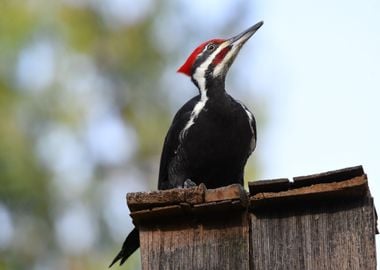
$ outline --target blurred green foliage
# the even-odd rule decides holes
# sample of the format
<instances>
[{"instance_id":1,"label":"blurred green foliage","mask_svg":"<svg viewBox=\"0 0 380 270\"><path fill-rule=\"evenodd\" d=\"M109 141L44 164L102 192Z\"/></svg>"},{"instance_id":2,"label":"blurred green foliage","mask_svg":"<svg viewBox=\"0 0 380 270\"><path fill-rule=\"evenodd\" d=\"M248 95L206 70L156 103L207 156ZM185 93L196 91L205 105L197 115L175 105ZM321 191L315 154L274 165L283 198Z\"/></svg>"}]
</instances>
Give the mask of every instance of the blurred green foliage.
<instances>
[{"instance_id":1,"label":"blurred green foliage","mask_svg":"<svg viewBox=\"0 0 380 270\"><path fill-rule=\"evenodd\" d=\"M160 82L165 68L178 56L179 51L167 51L157 46L153 33L155 24L160 16L173 16L176 5L168 1L150 2L150 7L138 20L123 22L104 12L106 4L101 1L53 1L33 0L29 1L1 0L0 7L0 206L5 209L11 223L10 239L6 240L4 224L0 224L0 269L105 269L125 239L113 236L107 209L103 204L108 200L107 194L102 194L106 183L113 185L113 175L122 172L126 180L137 176L129 173L137 171L140 178L133 180L143 182L146 189L154 189L161 146L173 112ZM127 136L126 152L130 151L130 157L107 162L95 157L88 141L89 128L103 114L121 118L124 124L123 129L130 130L138 138L134 141ZM77 203L84 204L96 223L95 238L91 246L77 252L71 252L65 248L57 233L60 215ZM78 168L90 168L82 191L67 179L80 178L81 172ZM139 267L139 256L137 252L123 269L134 269ZM76 164L75 150L84 155L83 163ZM44 69L46 62L51 64L48 71ZM231 22L226 21L221 27L227 26ZM183 31L193 32L184 26ZM187 43L186 38L178 43ZM252 166L247 170L252 175ZM67 141L76 146L71 148ZM169 32L167 38L173 38ZM122 195L129 190L122 190Z\"/></svg>"}]
</instances>

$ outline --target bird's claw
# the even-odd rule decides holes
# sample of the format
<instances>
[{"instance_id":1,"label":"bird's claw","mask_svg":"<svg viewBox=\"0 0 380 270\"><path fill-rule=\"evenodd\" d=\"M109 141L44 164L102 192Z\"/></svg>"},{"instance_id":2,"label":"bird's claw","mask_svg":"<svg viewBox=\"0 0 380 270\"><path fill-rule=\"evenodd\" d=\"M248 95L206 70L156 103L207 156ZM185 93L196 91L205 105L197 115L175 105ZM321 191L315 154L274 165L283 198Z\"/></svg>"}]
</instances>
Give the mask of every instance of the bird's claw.
<instances>
[{"instance_id":1,"label":"bird's claw","mask_svg":"<svg viewBox=\"0 0 380 270\"><path fill-rule=\"evenodd\" d=\"M197 186L198 185L191 180L192 179L188 179L184 182L183 187L184 188L189 188Z\"/></svg>"}]
</instances>

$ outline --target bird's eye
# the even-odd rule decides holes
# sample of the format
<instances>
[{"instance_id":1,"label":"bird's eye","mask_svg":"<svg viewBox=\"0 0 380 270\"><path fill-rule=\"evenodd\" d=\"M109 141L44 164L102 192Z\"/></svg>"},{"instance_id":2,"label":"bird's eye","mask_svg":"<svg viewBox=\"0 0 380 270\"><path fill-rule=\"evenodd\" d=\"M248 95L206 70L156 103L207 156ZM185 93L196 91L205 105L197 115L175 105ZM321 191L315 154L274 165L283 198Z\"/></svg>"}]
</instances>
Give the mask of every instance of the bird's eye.
<instances>
[{"instance_id":1,"label":"bird's eye","mask_svg":"<svg viewBox=\"0 0 380 270\"><path fill-rule=\"evenodd\" d=\"M207 48L208 51L212 51L217 47L215 45L211 43L211 44L208 45Z\"/></svg>"}]
</instances>

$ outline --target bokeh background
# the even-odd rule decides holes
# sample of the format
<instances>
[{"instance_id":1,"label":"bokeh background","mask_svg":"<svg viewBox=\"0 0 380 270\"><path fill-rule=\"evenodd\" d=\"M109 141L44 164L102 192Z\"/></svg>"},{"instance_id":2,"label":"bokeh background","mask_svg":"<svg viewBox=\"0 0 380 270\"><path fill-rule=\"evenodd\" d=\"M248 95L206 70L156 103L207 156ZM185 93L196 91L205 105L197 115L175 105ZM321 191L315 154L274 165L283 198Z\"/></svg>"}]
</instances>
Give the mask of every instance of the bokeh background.
<instances>
[{"instance_id":1,"label":"bokeh background","mask_svg":"<svg viewBox=\"0 0 380 270\"><path fill-rule=\"evenodd\" d=\"M246 180L297 176L362 164L369 177L370 186L376 205L380 205L380 168L379 163L380 143L380 2L376 0L354 1L315 1L293 0L288 1L212 0L179 1L129 0L0 0L0 269L64 270L69 269L105 269L119 249L126 235L132 228L125 201L126 192L152 190L156 188L160 152L165 134L174 114L185 101L197 93L188 78L175 72L193 49L204 40L217 37L227 38L264 19L265 24L244 47L227 76L227 88L232 95L241 100L255 113L258 123L258 145L246 168ZM136 253L123 269L139 269L139 253Z\"/></svg>"}]
</instances>

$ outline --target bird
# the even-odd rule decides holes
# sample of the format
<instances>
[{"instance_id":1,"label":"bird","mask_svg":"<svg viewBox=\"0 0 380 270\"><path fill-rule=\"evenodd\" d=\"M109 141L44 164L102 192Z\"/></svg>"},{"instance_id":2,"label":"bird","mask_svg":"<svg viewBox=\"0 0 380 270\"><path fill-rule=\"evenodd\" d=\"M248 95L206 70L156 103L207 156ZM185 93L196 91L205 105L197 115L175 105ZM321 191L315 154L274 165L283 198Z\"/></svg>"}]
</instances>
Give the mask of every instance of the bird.
<instances>
[{"instance_id":1,"label":"bird","mask_svg":"<svg viewBox=\"0 0 380 270\"><path fill-rule=\"evenodd\" d=\"M175 115L164 141L160 162L158 181L158 190L164 190L174 188L186 188L203 183L206 187L211 189L234 184L244 184L244 168L248 158L255 149L257 140L255 116L242 102L236 100L225 91L225 80L228 71L242 47L263 24L262 20L234 37L227 39L212 39L202 43L192 52L185 62L177 71L188 76L197 88L199 93L183 105ZM139 230L135 227L124 242L121 250L112 262L110 267L119 260L121 266L139 246Z\"/></svg>"}]
</instances>

